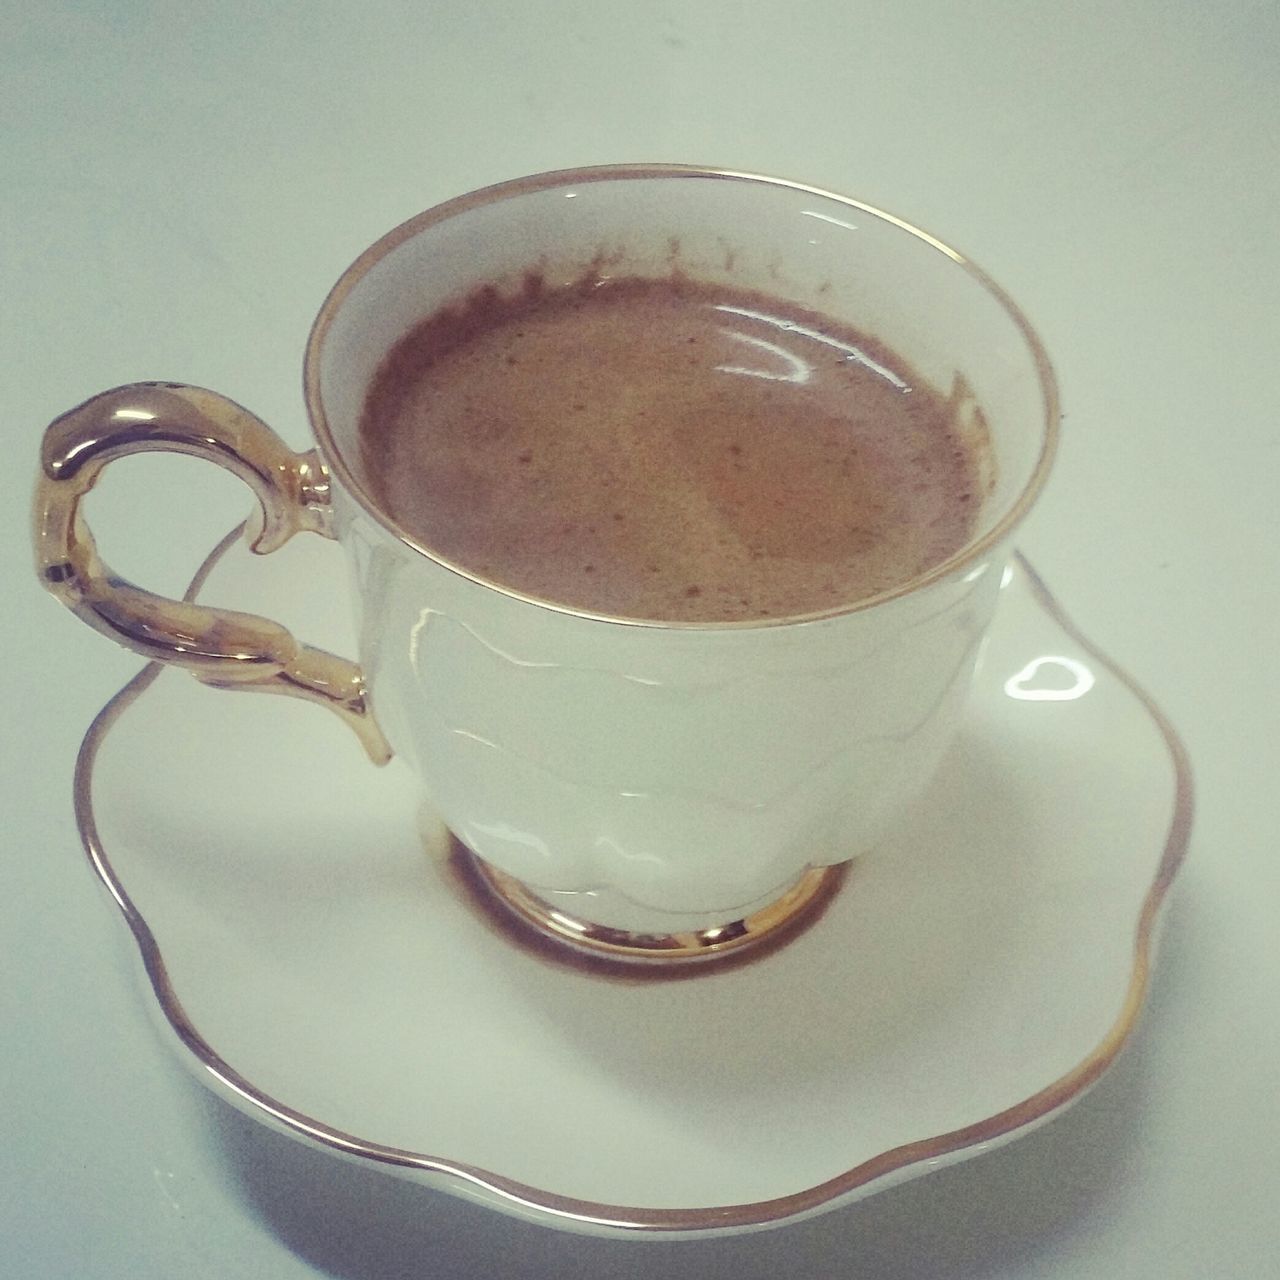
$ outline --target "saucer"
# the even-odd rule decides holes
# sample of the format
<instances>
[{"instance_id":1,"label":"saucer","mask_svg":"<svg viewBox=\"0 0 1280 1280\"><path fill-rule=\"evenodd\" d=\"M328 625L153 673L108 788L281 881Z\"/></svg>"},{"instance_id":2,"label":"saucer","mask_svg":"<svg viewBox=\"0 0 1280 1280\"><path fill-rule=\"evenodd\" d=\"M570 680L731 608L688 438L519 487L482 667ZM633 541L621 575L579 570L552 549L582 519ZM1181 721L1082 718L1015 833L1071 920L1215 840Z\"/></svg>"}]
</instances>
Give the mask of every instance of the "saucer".
<instances>
[{"instance_id":1,"label":"saucer","mask_svg":"<svg viewBox=\"0 0 1280 1280\"><path fill-rule=\"evenodd\" d=\"M551 1226L608 1235L706 1236L779 1224L850 1201L1020 1136L1079 1098L1110 1064L1134 1028L1146 992L1161 907L1184 854L1192 804L1183 748L1158 708L1070 624L1025 560L1010 565L961 735L922 805L886 844L855 862L838 892L807 930L758 960L662 979L579 966L526 943L492 915L459 871L450 840L401 763L375 770L342 724L293 699L228 696L175 671L146 667L97 717L80 752L75 799L87 852L132 930L159 1022L180 1058L204 1083L261 1122L312 1145ZM201 598L278 617L306 640L352 655L338 552L318 539L298 539L270 557L253 557L229 535L201 569Z\"/></svg>"}]
</instances>

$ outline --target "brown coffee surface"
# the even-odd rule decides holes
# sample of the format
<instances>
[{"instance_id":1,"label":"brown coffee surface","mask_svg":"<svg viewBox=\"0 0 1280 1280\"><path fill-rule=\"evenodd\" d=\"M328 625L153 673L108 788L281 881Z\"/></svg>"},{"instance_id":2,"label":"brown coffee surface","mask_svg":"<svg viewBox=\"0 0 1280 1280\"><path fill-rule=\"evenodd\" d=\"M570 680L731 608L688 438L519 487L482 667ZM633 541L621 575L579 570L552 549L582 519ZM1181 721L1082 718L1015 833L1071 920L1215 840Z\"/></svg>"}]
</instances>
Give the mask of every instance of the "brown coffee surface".
<instances>
[{"instance_id":1,"label":"brown coffee surface","mask_svg":"<svg viewBox=\"0 0 1280 1280\"><path fill-rule=\"evenodd\" d=\"M740 621L812 613L855 602L912 579L959 549L970 537L980 500L977 462L955 429L948 403L872 337L764 295L683 280L609 279L549 290L533 277L516 298L486 289L415 327L389 354L369 391L361 426L362 457L377 499L417 542L465 569L520 592L583 610L633 618L695 622Z\"/></svg>"}]
</instances>

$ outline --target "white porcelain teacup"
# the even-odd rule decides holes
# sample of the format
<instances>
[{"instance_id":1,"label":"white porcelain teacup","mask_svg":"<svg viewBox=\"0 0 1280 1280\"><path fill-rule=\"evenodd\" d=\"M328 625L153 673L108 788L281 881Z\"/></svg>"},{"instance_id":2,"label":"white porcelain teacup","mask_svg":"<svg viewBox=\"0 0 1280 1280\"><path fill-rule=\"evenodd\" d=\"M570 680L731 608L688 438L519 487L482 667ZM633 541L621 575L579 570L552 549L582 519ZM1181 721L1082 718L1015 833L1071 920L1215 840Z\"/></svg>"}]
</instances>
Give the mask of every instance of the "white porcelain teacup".
<instances>
[{"instance_id":1,"label":"white porcelain teacup","mask_svg":"<svg viewBox=\"0 0 1280 1280\"><path fill-rule=\"evenodd\" d=\"M526 178L459 198L410 220L367 250L338 281L317 318L306 353L306 398L318 448L294 455L252 414L213 392L172 384L138 384L101 394L55 421L46 434L37 509L38 568L47 586L91 625L145 656L183 665L208 685L293 693L333 707L357 730L375 761L396 753L417 771L430 799L497 895L534 925L574 945L628 958L717 956L793 924L831 888L842 865L872 846L923 790L956 730L981 641L992 616L1011 534L1044 483L1057 436L1056 390L1042 347L1017 308L985 274L934 238L864 204L786 181L675 166L609 166ZM374 498L356 439L366 391L386 352L417 321L484 282L517 279L533 262L568 279L606 245L621 251L632 274L668 271L674 238L686 274L767 291L873 333L944 393L986 433L991 483L970 542L942 564L875 597L806 617L704 625L648 623L599 616L523 595L451 564L405 532ZM241 475L262 503L251 545L268 552L302 529L334 536L348 552L360 625L359 666L307 646L268 620L159 598L117 579L99 559L79 502L108 460L147 448L207 456Z\"/></svg>"}]
</instances>

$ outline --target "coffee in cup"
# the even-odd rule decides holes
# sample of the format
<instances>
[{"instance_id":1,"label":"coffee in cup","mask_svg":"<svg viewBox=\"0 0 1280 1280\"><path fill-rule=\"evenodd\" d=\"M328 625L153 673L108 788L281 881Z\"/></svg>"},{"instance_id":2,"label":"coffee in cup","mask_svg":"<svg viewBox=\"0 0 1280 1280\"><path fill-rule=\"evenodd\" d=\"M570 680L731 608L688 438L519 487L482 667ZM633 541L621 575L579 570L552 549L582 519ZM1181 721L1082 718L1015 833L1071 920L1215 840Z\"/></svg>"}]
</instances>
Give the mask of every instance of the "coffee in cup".
<instances>
[{"instance_id":1,"label":"coffee in cup","mask_svg":"<svg viewBox=\"0 0 1280 1280\"><path fill-rule=\"evenodd\" d=\"M910 581L954 554L969 538L983 494L983 438L956 423L955 404L870 335L789 302L728 285L706 285L675 272L664 278L617 277L596 266L568 285L550 289L532 272L510 296L485 286L428 317L397 342L374 379L363 408L360 446L372 488L385 510L427 548L476 575L538 599L595 614L697 624L809 615L860 601Z\"/></svg>"}]
</instances>

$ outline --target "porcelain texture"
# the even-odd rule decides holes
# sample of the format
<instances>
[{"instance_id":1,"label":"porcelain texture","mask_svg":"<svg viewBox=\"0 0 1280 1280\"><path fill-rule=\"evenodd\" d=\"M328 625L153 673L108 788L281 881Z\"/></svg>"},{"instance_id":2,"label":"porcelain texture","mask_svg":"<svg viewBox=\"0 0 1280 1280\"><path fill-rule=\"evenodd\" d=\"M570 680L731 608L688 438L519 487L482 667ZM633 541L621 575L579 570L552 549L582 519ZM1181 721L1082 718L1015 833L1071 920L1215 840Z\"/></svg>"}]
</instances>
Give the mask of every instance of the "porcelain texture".
<instances>
[{"instance_id":1,"label":"porcelain texture","mask_svg":"<svg viewBox=\"0 0 1280 1280\"><path fill-rule=\"evenodd\" d=\"M363 624L359 648L376 718L396 751L416 767L433 805L468 846L490 863L585 918L629 928L721 923L777 897L808 867L841 862L869 847L925 786L955 731L984 630L994 609L1003 559L987 558L952 578L869 610L787 627L699 630L620 625L548 609L496 592L410 552L356 508L339 525L353 561Z\"/></svg>"}]
</instances>

